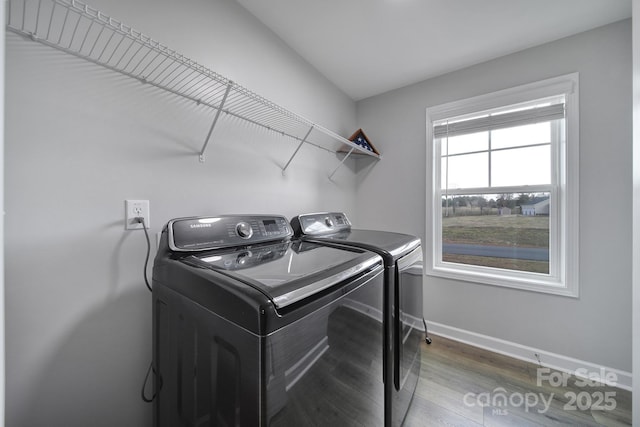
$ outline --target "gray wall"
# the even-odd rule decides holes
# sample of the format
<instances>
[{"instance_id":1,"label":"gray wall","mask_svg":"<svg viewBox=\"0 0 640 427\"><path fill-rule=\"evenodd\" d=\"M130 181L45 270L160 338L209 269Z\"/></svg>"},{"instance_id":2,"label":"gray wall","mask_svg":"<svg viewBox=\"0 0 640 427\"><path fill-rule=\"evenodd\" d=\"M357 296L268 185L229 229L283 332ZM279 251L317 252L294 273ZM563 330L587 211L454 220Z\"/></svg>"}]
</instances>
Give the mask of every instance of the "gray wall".
<instances>
[{"instance_id":1,"label":"gray wall","mask_svg":"<svg viewBox=\"0 0 640 427\"><path fill-rule=\"evenodd\" d=\"M137 427L151 424L151 407L140 400L140 390L151 355L151 298L141 278L146 245L143 231L124 232L124 199L150 199L152 240L167 220L178 216L232 213L277 213L290 216L303 211L345 210L355 216L355 177L352 166L340 169L331 182L326 178L339 162L333 154L306 145L283 176L280 169L298 144L235 121L221 121L208 148L206 164L197 160L214 113L118 74L8 33L6 79L6 346L6 426L100 426ZM260 94L345 136L355 130L355 103L329 83L234 1L94 0L91 5Z\"/></svg>"},{"instance_id":2,"label":"gray wall","mask_svg":"<svg viewBox=\"0 0 640 427\"><path fill-rule=\"evenodd\" d=\"M640 396L640 333L640 277L640 149L640 48L640 15L640 0L633 0L632 5L633 16L632 21L633 53L633 228L633 265L632 269L633 293L632 303L633 319L633 361L632 365L633 379L633 392L634 396ZM635 398L633 402L632 413L637 415L633 418L637 425L640 421L640 399Z\"/></svg>"},{"instance_id":3,"label":"gray wall","mask_svg":"<svg viewBox=\"0 0 640 427\"><path fill-rule=\"evenodd\" d=\"M396 229L425 237L426 151L425 108L572 72L580 72L580 299L575 299L431 277L425 279L425 316L427 320L613 368L631 372L631 115L631 21L628 20L510 55L358 102L358 124L379 147L384 156L381 162L360 172L358 186L358 209L361 214L360 225L373 228Z\"/></svg>"},{"instance_id":4,"label":"gray wall","mask_svg":"<svg viewBox=\"0 0 640 427\"><path fill-rule=\"evenodd\" d=\"M5 305L4 296L4 264L5 262L4 245L0 248L0 425L4 425L5 413L5 320L4 309ZM5 35L3 32L0 36L0 97L3 101L0 107L0 207L2 212L4 212L4 116L4 93L5 81L4 77L5 63ZM4 242L4 221L0 221L0 241ZM1 22L5 22L5 9L1 7L0 14Z\"/></svg>"},{"instance_id":5,"label":"gray wall","mask_svg":"<svg viewBox=\"0 0 640 427\"><path fill-rule=\"evenodd\" d=\"M337 164L334 155L306 146L283 177L279 170L296 145L236 122L221 122L208 149L206 164L196 159L212 118L211 112L90 64L10 34L7 38L5 167L6 327L6 426L149 426L151 409L138 396L151 355L151 304L141 276L145 245L143 233L123 231L123 199L150 199L153 234L170 218L184 215L241 212L274 212L289 216L302 211L345 209L361 226L402 231L424 236L425 184L425 107L566 73L581 72L581 298L574 299L431 278L425 280L425 316L433 321L624 370L631 370L631 199L631 24L627 21L528 50L360 102L356 121L355 105L233 1L95 0L90 4L267 97L344 135L362 126L385 157L378 163L365 162L355 179L349 166L340 170L332 182L325 177Z\"/></svg>"}]
</instances>

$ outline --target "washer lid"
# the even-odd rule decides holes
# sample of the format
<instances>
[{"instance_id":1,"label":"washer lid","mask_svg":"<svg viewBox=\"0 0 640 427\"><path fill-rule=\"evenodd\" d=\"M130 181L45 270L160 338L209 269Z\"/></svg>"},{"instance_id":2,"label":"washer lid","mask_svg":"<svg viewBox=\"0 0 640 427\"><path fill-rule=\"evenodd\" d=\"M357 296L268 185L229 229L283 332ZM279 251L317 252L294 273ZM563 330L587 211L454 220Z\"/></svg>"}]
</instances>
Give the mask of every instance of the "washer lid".
<instances>
[{"instance_id":1,"label":"washer lid","mask_svg":"<svg viewBox=\"0 0 640 427\"><path fill-rule=\"evenodd\" d=\"M295 241L243 248L239 250L222 252L218 251L191 256L187 258L189 264L214 270L234 278L259 290L270 298L277 308L285 307L335 285L382 265L382 259L374 253L355 248L335 248Z\"/></svg>"}]
</instances>

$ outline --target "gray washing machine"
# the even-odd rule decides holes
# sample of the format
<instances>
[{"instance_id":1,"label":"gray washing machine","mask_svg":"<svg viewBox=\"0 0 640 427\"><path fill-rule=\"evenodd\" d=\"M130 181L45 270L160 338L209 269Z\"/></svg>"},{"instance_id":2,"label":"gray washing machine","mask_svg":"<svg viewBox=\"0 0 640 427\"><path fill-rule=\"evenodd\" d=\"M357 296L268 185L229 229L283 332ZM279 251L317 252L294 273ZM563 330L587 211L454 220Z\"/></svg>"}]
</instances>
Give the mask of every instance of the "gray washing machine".
<instances>
[{"instance_id":1,"label":"gray washing machine","mask_svg":"<svg viewBox=\"0 0 640 427\"><path fill-rule=\"evenodd\" d=\"M384 271L382 258L376 253L360 248L339 248L291 239L293 233L288 221L280 216L243 215L173 219L164 227L153 270L153 328L154 426L165 426L384 426Z\"/></svg>"},{"instance_id":2,"label":"gray washing machine","mask_svg":"<svg viewBox=\"0 0 640 427\"><path fill-rule=\"evenodd\" d=\"M423 314L423 274L421 241L417 237L399 233L371 230L354 229L346 215L340 212L325 212L299 215L290 220L295 236L305 242L325 245L336 248L357 248L375 252L383 258L384 266L385 296L384 308L385 331L385 425L397 426L402 424L406 415L416 388L421 365L420 344L424 338L429 345L432 341L427 335Z\"/></svg>"}]
</instances>

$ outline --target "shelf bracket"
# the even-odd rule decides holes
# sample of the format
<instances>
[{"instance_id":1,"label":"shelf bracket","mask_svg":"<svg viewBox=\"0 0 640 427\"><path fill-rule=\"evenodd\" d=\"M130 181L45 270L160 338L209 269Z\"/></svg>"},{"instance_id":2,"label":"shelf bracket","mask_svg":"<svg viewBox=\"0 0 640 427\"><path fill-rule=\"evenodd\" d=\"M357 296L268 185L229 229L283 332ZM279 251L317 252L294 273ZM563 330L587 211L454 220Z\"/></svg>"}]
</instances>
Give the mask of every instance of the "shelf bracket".
<instances>
[{"instance_id":1,"label":"shelf bracket","mask_svg":"<svg viewBox=\"0 0 640 427\"><path fill-rule=\"evenodd\" d=\"M329 178L330 180L337 171L344 163L349 156L351 155L355 148L353 147L352 146L350 150L341 161L340 163L329 176Z\"/></svg>"},{"instance_id":2,"label":"shelf bracket","mask_svg":"<svg viewBox=\"0 0 640 427\"><path fill-rule=\"evenodd\" d=\"M312 125L304 137L301 139L299 144L293 154L285 165L282 170L282 174L284 174L286 170L294 158L297 154L302 145L304 144L312 131L316 125Z\"/></svg>"},{"instance_id":3,"label":"shelf bracket","mask_svg":"<svg viewBox=\"0 0 640 427\"><path fill-rule=\"evenodd\" d=\"M203 146L199 155L200 162L204 162L205 158L204 154L211 137L213 131L216 125L230 91L233 85L233 81L229 81L225 92L219 106L218 107L213 121L206 138Z\"/></svg>"}]
</instances>

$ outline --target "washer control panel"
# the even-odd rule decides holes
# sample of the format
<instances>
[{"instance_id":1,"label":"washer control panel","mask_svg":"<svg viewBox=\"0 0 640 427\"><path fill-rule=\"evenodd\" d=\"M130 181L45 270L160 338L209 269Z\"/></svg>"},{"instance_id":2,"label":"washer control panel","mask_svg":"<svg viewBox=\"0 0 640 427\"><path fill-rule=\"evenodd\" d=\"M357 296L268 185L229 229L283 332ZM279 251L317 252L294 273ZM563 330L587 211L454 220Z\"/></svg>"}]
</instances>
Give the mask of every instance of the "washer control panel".
<instances>
[{"instance_id":1,"label":"washer control panel","mask_svg":"<svg viewBox=\"0 0 640 427\"><path fill-rule=\"evenodd\" d=\"M346 215L341 212L326 212L324 213L316 213L299 215L293 218L291 222L291 225L296 236L305 235L317 235L330 234L350 230L351 228L351 224Z\"/></svg>"},{"instance_id":2,"label":"washer control panel","mask_svg":"<svg viewBox=\"0 0 640 427\"><path fill-rule=\"evenodd\" d=\"M289 239L293 235L292 230L285 217L266 215L227 215L214 217L194 217L174 219L167 224L168 244L171 250L182 252L198 251L250 245L264 242Z\"/></svg>"}]
</instances>

